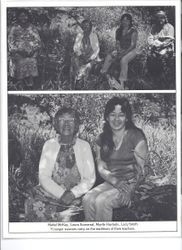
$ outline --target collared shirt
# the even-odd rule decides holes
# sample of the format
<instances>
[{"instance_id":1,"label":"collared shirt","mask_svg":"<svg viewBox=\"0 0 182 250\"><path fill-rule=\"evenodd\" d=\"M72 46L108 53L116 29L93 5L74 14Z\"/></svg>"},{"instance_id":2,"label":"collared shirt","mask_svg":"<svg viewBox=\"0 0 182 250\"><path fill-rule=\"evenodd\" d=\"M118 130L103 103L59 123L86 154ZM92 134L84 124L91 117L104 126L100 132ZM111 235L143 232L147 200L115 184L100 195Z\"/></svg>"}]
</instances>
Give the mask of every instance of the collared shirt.
<instances>
[{"instance_id":1,"label":"collared shirt","mask_svg":"<svg viewBox=\"0 0 182 250\"><path fill-rule=\"evenodd\" d=\"M90 42L90 44L92 48L93 52L90 58L90 60L95 60L98 56L100 50L98 38L96 34L92 31L89 36ZM79 32L76 37L74 45L73 50L78 56L82 55L83 45L83 32Z\"/></svg>"},{"instance_id":2,"label":"collared shirt","mask_svg":"<svg viewBox=\"0 0 182 250\"><path fill-rule=\"evenodd\" d=\"M155 34L153 34L153 27L150 34L149 35L148 40L148 44L151 46L157 46L161 44L162 43L158 40L161 38L167 37L170 38L174 38L174 28L171 24L167 23L166 23L161 30L161 31Z\"/></svg>"},{"instance_id":3,"label":"collared shirt","mask_svg":"<svg viewBox=\"0 0 182 250\"><path fill-rule=\"evenodd\" d=\"M81 139L77 138L74 146L73 147L76 159L77 166L81 177L81 181L75 186L71 189L76 198L80 197L91 189L95 182L95 169L94 162L91 150L89 143ZM50 194L59 199L65 191L65 189L52 180L52 174L56 160L60 147L60 145L57 138L53 138L45 142L42 152L39 165L39 182L42 187Z\"/></svg>"}]
</instances>

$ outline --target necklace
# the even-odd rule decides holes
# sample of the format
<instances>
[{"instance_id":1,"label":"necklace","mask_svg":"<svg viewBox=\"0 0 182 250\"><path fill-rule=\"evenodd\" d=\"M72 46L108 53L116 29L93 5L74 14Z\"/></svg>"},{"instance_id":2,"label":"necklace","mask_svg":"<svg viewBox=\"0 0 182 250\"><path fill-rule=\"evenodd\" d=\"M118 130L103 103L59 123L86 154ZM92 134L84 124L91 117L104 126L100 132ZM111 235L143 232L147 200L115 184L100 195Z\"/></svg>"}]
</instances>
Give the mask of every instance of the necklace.
<instances>
[{"instance_id":1,"label":"necklace","mask_svg":"<svg viewBox=\"0 0 182 250\"><path fill-rule=\"evenodd\" d=\"M119 149L123 141L123 139L127 132L127 130L125 130L122 135L122 136L118 138L117 136L117 138L113 138L114 144L115 144L114 149L116 151Z\"/></svg>"}]
</instances>

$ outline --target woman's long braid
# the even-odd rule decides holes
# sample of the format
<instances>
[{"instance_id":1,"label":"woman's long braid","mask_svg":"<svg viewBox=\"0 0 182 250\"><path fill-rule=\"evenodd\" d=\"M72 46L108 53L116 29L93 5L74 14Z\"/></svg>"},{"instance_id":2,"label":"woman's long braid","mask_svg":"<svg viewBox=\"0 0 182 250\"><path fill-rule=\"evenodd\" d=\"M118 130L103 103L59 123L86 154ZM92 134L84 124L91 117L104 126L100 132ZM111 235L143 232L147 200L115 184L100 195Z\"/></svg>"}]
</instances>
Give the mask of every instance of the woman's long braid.
<instances>
[{"instance_id":1,"label":"woman's long braid","mask_svg":"<svg viewBox=\"0 0 182 250\"><path fill-rule=\"evenodd\" d=\"M101 135L101 157L104 159L106 159L112 151L114 147L114 144L112 135L112 131L110 127L110 126L107 121L106 121L103 128L103 133Z\"/></svg>"}]
</instances>

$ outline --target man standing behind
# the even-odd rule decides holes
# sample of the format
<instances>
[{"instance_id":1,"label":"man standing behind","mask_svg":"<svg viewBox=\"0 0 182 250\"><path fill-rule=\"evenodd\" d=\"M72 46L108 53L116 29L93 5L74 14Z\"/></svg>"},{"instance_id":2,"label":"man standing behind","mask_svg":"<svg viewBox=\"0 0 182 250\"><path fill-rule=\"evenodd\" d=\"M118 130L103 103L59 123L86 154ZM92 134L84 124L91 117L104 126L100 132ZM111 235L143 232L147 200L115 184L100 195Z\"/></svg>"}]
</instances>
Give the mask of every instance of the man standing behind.
<instances>
[{"instance_id":1,"label":"man standing behind","mask_svg":"<svg viewBox=\"0 0 182 250\"><path fill-rule=\"evenodd\" d=\"M92 23L88 20L83 20L80 26L81 26L82 31L77 34L73 48L73 55L71 65L71 71L72 79L75 86L76 80L80 80L82 77L87 78L89 74L91 68L95 61L99 60L99 59L98 55L100 50L98 38L95 32L93 32L92 25ZM74 85L73 88L75 87Z\"/></svg>"}]
</instances>

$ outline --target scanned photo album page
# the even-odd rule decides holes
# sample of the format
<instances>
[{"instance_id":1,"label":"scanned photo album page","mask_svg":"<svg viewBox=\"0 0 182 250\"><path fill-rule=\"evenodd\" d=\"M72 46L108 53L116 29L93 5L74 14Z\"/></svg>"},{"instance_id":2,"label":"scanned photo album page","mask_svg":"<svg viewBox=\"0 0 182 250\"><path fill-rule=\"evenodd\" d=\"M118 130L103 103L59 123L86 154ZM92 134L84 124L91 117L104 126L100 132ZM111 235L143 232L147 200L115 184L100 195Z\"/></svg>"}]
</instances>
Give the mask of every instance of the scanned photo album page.
<instances>
[{"instance_id":1,"label":"scanned photo album page","mask_svg":"<svg viewBox=\"0 0 182 250\"><path fill-rule=\"evenodd\" d=\"M91 237L181 237L181 231L181 22L181 10L180 1L124 1L100 2L87 1L44 1L6 1L2 3L1 14L1 29L2 33L1 52L2 56L1 65L2 84L1 88L2 140L2 173L2 230L4 239Z\"/></svg>"}]
</instances>

